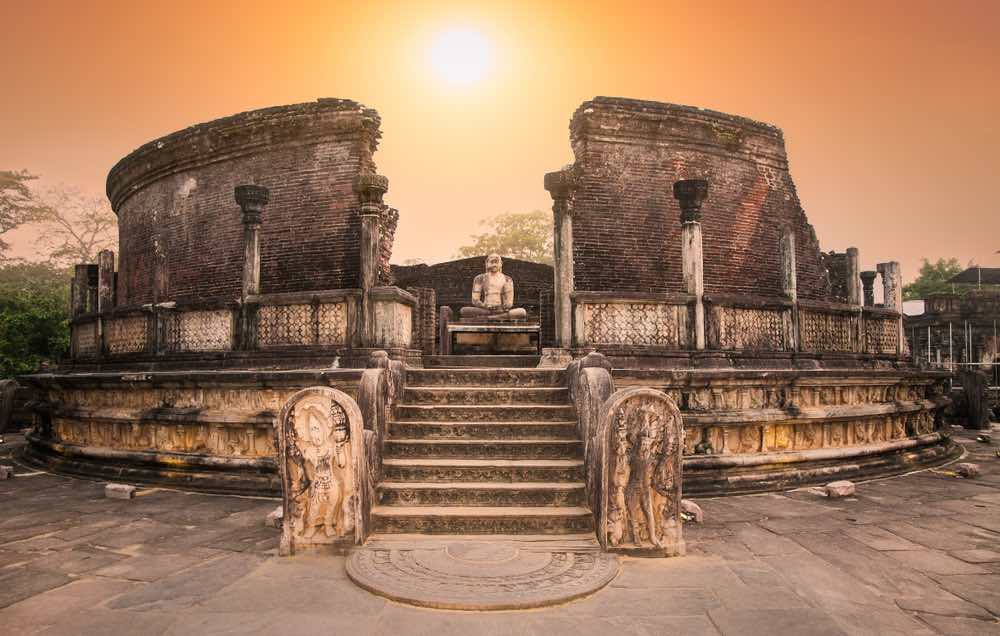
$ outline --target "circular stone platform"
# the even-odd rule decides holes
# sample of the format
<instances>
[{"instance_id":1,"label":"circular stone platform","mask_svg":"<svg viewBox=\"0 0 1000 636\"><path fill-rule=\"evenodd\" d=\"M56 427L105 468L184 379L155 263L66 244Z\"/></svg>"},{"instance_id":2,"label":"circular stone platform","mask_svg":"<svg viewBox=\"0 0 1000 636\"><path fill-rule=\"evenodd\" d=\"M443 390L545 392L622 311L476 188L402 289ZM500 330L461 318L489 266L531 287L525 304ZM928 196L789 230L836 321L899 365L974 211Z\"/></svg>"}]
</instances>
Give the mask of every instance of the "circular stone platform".
<instances>
[{"instance_id":1,"label":"circular stone platform","mask_svg":"<svg viewBox=\"0 0 1000 636\"><path fill-rule=\"evenodd\" d=\"M353 551L346 563L347 574L358 585L371 592L403 603L440 609L467 610L504 610L533 608L561 603L588 595L602 588L616 576L619 564L616 557L588 547L546 547L524 542L462 541L431 541L372 545Z\"/></svg>"}]
</instances>

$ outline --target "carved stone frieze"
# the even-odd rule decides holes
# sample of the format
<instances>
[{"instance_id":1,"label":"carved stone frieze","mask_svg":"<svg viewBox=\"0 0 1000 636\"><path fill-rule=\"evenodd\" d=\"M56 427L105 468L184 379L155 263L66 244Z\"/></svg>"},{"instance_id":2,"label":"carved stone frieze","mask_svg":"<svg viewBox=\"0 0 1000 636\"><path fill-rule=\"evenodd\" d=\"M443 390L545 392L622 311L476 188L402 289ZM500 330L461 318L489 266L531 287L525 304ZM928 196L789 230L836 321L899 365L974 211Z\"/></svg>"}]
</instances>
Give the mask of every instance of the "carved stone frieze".
<instances>
[{"instance_id":1,"label":"carved stone frieze","mask_svg":"<svg viewBox=\"0 0 1000 636\"><path fill-rule=\"evenodd\" d=\"M364 510L371 500L368 467L366 463L362 415L357 403L345 393L328 387L313 387L296 392L283 407L278 420L279 464L281 468L284 506L284 522L280 549L282 554L294 554L297 548L309 545L354 544L363 542L365 534Z\"/></svg>"},{"instance_id":2,"label":"carved stone frieze","mask_svg":"<svg viewBox=\"0 0 1000 636\"><path fill-rule=\"evenodd\" d=\"M303 346L312 344L314 340L313 334L312 307L306 304L294 305L269 305L261 306L258 311L258 343L261 348L280 346Z\"/></svg>"},{"instance_id":3,"label":"carved stone frieze","mask_svg":"<svg viewBox=\"0 0 1000 636\"><path fill-rule=\"evenodd\" d=\"M802 351L815 352L847 352L856 350L854 342L858 319L856 315L841 313L828 313L802 309L799 313L800 346Z\"/></svg>"},{"instance_id":4,"label":"carved stone frieze","mask_svg":"<svg viewBox=\"0 0 1000 636\"><path fill-rule=\"evenodd\" d=\"M870 353L880 353L891 354L896 353L898 336L898 318L882 318L866 317L865 324L866 351Z\"/></svg>"},{"instance_id":5,"label":"carved stone frieze","mask_svg":"<svg viewBox=\"0 0 1000 636\"><path fill-rule=\"evenodd\" d=\"M107 350L111 355L134 353L139 353L145 351L147 347L147 317L143 315L138 315L119 318L109 319L104 322L104 343Z\"/></svg>"},{"instance_id":6,"label":"carved stone frieze","mask_svg":"<svg viewBox=\"0 0 1000 636\"><path fill-rule=\"evenodd\" d=\"M166 342L164 347L170 351L225 351L232 349L233 335L233 319L232 312L228 310L196 310L178 312L164 317Z\"/></svg>"},{"instance_id":7,"label":"carved stone frieze","mask_svg":"<svg viewBox=\"0 0 1000 636\"><path fill-rule=\"evenodd\" d=\"M587 345L604 344L628 345L633 346L642 345L673 348L679 348L679 333L684 326L678 324L680 312L686 316L687 308L659 303L635 303L590 303L582 304L583 320L583 341Z\"/></svg>"},{"instance_id":8,"label":"carved stone frieze","mask_svg":"<svg viewBox=\"0 0 1000 636\"><path fill-rule=\"evenodd\" d=\"M785 337L785 310L757 309L716 306L710 313L709 340L712 345L724 350L757 350L778 351L786 348Z\"/></svg>"},{"instance_id":9,"label":"carved stone frieze","mask_svg":"<svg viewBox=\"0 0 1000 636\"><path fill-rule=\"evenodd\" d=\"M72 326L73 355L77 358L92 358L97 356L99 349L99 343L96 320L77 324Z\"/></svg>"},{"instance_id":10,"label":"carved stone frieze","mask_svg":"<svg viewBox=\"0 0 1000 636\"><path fill-rule=\"evenodd\" d=\"M662 392L645 387L619 390L607 400L602 408L598 441L601 446L601 466L590 469L602 471L598 537L603 547L615 550L644 552L668 556L684 554L680 514L681 490L681 456L684 437L681 416L675 404Z\"/></svg>"}]
</instances>

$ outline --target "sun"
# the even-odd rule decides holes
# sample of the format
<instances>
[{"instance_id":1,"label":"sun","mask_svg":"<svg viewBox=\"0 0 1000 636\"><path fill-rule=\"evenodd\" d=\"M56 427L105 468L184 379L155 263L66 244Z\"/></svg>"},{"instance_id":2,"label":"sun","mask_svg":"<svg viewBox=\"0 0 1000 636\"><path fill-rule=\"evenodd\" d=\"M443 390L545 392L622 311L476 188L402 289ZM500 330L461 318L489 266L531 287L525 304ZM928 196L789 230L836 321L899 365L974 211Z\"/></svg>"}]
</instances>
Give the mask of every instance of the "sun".
<instances>
[{"instance_id":1,"label":"sun","mask_svg":"<svg viewBox=\"0 0 1000 636\"><path fill-rule=\"evenodd\" d=\"M438 33L435 37L430 52L430 61L434 73L447 83L455 85L468 85L479 81L485 76L491 64L492 52L490 42L481 32L467 28L453 28Z\"/></svg>"}]
</instances>

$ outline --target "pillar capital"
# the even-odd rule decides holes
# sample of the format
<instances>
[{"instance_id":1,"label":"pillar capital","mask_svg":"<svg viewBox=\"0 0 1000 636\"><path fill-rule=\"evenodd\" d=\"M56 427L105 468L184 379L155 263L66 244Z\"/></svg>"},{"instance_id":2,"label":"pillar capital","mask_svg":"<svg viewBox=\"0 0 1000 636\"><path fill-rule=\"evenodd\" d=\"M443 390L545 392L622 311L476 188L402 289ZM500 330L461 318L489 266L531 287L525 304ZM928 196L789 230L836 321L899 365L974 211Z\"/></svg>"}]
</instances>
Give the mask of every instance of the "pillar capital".
<instances>
[{"instance_id":1,"label":"pillar capital","mask_svg":"<svg viewBox=\"0 0 1000 636\"><path fill-rule=\"evenodd\" d=\"M363 209L367 206L381 206L383 203L383 196L388 190L389 185L388 178L382 175L371 173L359 175L354 186L355 192L359 195ZM362 214L366 213L373 214L377 213L377 208L373 211L367 211L363 210Z\"/></svg>"},{"instance_id":2,"label":"pillar capital","mask_svg":"<svg viewBox=\"0 0 1000 636\"><path fill-rule=\"evenodd\" d=\"M559 202L568 199L575 185L575 180L571 169L565 168L561 170L547 173L544 176L544 187L551 195L554 201Z\"/></svg>"},{"instance_id":3,"label":"pillar capital","mask_svg":"<svg viewBox=\"0 0 1000 636\"><path fill-rule=\"evenodd\" d=\"M709 181L702 179L688 179L676 181L673 186L673 195L678 200L681 211L681 222L685 224L699 221L701 217L701 207L708 194Z\"/></svg>"},{"instance_id":4,"label":"pillar capital","mask_svg":"<svg viewBox=\"0 0 1000 636\"><path fill-rule=\"evenodd\" d=\"M863 288L864 305L869 307L874 305L874 282L877 275L877 271L866 270L859 273Z\"/></svg>"},{"instance_id":5,"label":"pillar capital","mask_svg":"<svg viewBox=\"0 0 1000 636\"><path fill-rule=\"evenodd\" d=\"M259 225L261 221L261 215L265 207L269 202L269 189L263 186L245 184L234 187L234 196L237 203L241 208L243 216L243 223L250 225Z\"/></svg>"}]
</instances>

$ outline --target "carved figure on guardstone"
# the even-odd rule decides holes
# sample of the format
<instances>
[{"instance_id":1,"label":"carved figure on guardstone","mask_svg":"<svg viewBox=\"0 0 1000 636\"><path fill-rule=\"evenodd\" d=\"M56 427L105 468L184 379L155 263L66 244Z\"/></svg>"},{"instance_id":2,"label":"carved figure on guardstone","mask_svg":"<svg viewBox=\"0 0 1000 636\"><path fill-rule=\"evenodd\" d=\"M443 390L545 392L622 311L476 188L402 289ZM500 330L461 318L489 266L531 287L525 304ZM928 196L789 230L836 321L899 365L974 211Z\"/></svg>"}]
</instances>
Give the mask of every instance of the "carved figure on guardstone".
<instances>
[{"instance_id":1,"label":"carved figure on guardstone","mask_svg":"<svg viewBox=\"0 0 1000 636\"><path fill-rule=\"evenodd\" d=\"M514 286L511 277L502 273L502 258L497 254L490 254L486 260L486 272L475 277L471 296L472 306L461 307L460 314L463 318L514 319L524 319L528 313L522 308L514 308Z\"/></svg>"},{"instance_id":2,"label":"carved figure on guardstone","mask_svg":"<svg viewBox=\"0 0 1000 636\"><path fill-rule=\"evenodd\" d=\"M364 534L360 489L367 487L367 467L364 463L364 451L361 412L355 401L342 392L328 387L315 387L295 393L283 408L278 423L279 456L282 472L285 523L283 527L281 554L292 554L298 546L326 544L351 544L362 541Z\"/></svg>"},{"instance_id":3,"label":"carved figure on guardstone","mask_svg":"<svg viewBox=\"0 0 1000 636\"><path fill-rule=\"evenodd\" d=\"M680 504L681 498L681 460L683 432L680 414L672 400L660 391L644 388L634 388L616 392L603 405L598 440L604 447L599 455L602 467L591 467L602 471L606 492L600 497L599 538L603 547L618 551L665 556L683 554L684 546L681 534Z\"/></svg>"}]
</instances>

